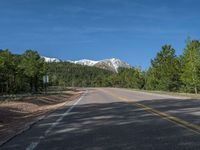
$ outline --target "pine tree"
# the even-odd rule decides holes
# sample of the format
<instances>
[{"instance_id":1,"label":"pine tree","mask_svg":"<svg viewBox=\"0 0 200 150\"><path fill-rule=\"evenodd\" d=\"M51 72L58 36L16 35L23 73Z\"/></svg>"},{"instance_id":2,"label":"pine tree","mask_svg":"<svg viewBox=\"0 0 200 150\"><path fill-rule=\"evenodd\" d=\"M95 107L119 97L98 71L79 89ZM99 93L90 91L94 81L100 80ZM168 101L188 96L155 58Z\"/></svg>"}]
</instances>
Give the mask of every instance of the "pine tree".
<instances>
[{"instance_id":1,"label":"pine tree","mask_svg":"<svg viewBox=\"0 0 200 150\"><path fill-rule=\"evenodd\" d=\"M187 90L187 91L191 91L192 88L197 95L200 81L200 42L196 40L191 40L193 41L188 41L185 49L184 50L183 55L181 60L182 66L182 70L181 79L183 83L184 83Z\"/></svg>"},{"instance_id":2,"label":"pine tree","mask_svg":"<svg viewBox=\"0 0 200 150\"><path fill-rule=\"evenodd\" d=\"M152 90L160 90L173 91L177 91L180 85L179 77L180 65L179 61L176 55L175 54L175 50L170 46L172 45L164 45L161 50L162 51L158 52L156 57L152 60L151 61L151 66L147 72L146 83L146 88Z\"/></svg>"},{"instance_id":3,"label":"pine tree","mask_svg":"<svg viewBox=\"0 0 200 150\"><path fill-rule=\"evenodd\" d=\"M27 50L22 56L20 67L23 71L23 74L27 77L29 78L29 82L31 91L33 92L37 92L38 90L39 82L44 74L45 74L46 70L46 65L43 58L41 58L37 51L29 50Z\"/></svg>"}]
</instances>

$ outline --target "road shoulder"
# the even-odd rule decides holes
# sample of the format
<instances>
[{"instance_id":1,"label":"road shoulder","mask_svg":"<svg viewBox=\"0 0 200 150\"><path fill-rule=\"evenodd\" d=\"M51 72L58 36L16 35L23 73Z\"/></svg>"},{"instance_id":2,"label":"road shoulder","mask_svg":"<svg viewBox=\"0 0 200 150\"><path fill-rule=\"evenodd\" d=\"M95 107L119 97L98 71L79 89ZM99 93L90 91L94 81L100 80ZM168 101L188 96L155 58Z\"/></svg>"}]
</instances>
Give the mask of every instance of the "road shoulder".
<instances>
[{"instance_id":1,"label":"road shoulder","mask_svg":"<svg viewBox=\"0 0 200 150\"><path fill-rule=\"evenodd\" d=\"M81 95L82 91L66 91L68 92L63 92L59 94L53 95L40 96L33 98L28 98L18 101L13 101L5 102L0 104L0 145L2 145L11 139L29 129L32 125L46 117L46 116L59 108L60 108L74 100Z\"/></svg>"}]
</instances>

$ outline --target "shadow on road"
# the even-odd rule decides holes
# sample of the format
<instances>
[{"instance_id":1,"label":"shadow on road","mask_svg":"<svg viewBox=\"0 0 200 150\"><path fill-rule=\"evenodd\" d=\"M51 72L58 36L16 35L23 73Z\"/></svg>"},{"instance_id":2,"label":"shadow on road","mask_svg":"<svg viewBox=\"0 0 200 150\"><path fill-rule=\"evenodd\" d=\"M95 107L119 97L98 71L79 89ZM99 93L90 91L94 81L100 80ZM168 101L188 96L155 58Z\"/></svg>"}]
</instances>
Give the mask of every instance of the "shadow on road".
<instances>
[{"instance_id":1,"label":"shadow on road","mask_svg":"<svg viewBox=\"0 0 200 150\"><path fill-rule=\"evenodd\" d=\"M178 100L180 99L162 99L158 100L146 100L139 102L145 105L149 106L153 108L172 115L176 117L178 117L182 119L192 123L195 124L200 125L200 100L192 99Z\"/></svg>"},{"instance_id":2,"label":"shadow on road","mask_svg":"<svg viewBox=\"0 0 200 150\"><path fill-rule=\"evenodd\" d=\"M168 150L175 149L185 150L192 149L200 149L200 135L194 133L158 117L132 105L130 103L120 102L114 102L112 103L98 103L77 105L68 116L64 117L54 129L41 141L37 148L38 149L51 149L56 150L60 149L75 150L134 150L132 149L141 150L159 150L164 149ZM45 120L42 121L37 124L29 131L19 137L18 140L8 143L10 148L15 148L20 147L20 142L24 142L23 139L27 139L28 143L36 141L41 134L44 134L45 130L49 128L66 110L65 108L54 113ZM175 110L189 108L187 107L194 108L198 106L190 104L186 101L170 100L167 101L162 99L163 100L155 100L141 101L141 102L155 107L159 106L161 110Z\"/></svg>"}]
</instances>

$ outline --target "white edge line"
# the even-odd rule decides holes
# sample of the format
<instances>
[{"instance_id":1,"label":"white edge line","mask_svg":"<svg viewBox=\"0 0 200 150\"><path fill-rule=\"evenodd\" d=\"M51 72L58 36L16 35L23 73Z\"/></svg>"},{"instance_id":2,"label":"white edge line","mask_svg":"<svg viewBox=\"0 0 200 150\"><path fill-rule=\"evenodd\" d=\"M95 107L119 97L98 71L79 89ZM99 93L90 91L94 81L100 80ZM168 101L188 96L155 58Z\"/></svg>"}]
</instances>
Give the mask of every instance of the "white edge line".
<instances>
[{"instance_id":1,"label":"white edge line","mask_svg":"<svg viewBox=\"0 0 200 150\"><path fill-rule=\"evenodd\" d=\"M43 138L49 134L47 133L50 133L53 128L58 125L61 120L68 115L71 110L77 105L88 92L88 90L74 103L73 104L65 113L56 120L57 121L53 123L45 132L44 136L41 136L37 142L33 142L25 149L28 150L34 150Z\"/></svg>"}]
</instances>

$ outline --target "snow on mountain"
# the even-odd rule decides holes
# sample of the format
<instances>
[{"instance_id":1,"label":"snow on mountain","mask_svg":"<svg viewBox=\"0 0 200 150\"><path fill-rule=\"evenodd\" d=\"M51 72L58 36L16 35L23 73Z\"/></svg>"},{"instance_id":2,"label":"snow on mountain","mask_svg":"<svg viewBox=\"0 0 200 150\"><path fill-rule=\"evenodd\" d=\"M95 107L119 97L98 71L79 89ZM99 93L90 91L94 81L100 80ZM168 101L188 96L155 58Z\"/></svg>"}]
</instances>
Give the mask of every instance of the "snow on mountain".
<instances>
[{"instance_id":1,"label":"snow on mountain","mask_svg":"<svg viewBox=\"0 0 200 150\"><path fill-rule=\"evenodd\" d=\"M60 62L62 60L55 58L51 58L43 56L41 57L45 59L45 62Z\"/></svg>"},{"instance_id":2,"label":"snow on mountain","mask_svg":"<svg viewBox=\"0 0 200 150\"><path fill-rule=\"evenodd\" d=\"M131 67L128 63L124 62L119 59L113 58L109 59L107 59L100 61L100 63L103 62L107 64L107 65L115 70L115 72L118 72L118 68L131 68Z\"/></svg>"},{"instance_id":3,"label":"snow on mountain","mask_svg":"<svg viewBox=\"0 0 200 150\"><path fill-rule=\"evenodd\" d=\"M73 63L78 64L90 66L94 66L97 62L98 64L98 61L96 61L85 59L81 59L83 60L73 61L72 60Z\"/></svg>"},{"instance_id":4,"label":"snow on mountain","mask_svg":"<svg viewBox=\"0 0 200 150\"><path fill-rule=\"evenodd\" d=\"M113 58L109 59L108 59L97 61L96 61L85 59L80 60L76 61L67 61L69 62L77 64L85 65L89 66L93 66L104 69L109 70L116 72L118 72L118 68L122 67L123 68L131 68L131 67L128 63L124 62L119 59Z\"/></svg>"},{"instance_id":5,"label":"snow on mountain","mask_svg":"<svg viewBox=\"0 0 200 150\"><path fill-rule=\"evenodd\" d=\"M128 63L124 62L119 59L113 58L109 59L106 59L98 61L91 60L87 59L84 59L76 61L66 60L66 62L68 62L76 64L84 65L89 66L93 66L103 69L109 70L114 72L118 72L118 69L121 68L131 68L131 67ZM46 62L61 62L61 60L56 58L51 58L43 56L41 57L44 58Z\"/></svg>"}]
</instances>

